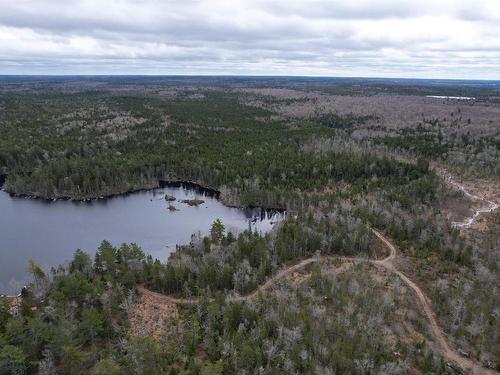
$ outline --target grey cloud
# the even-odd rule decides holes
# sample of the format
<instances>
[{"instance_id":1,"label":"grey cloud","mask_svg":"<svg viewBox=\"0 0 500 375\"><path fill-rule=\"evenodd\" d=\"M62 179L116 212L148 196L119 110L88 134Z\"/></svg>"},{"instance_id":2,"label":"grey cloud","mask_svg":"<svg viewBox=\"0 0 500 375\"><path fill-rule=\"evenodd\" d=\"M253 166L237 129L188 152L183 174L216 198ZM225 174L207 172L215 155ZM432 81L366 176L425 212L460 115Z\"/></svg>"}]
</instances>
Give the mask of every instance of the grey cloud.
<instances>
[{"instance_id":1,"label":"grey cloud","mask_svg":"<svg viewBox=\"0 0 500 375\"><path fill-rule=\"evenodd\" d=\"M484 6L476 4L472 7L467 0L380 0L376 1L360 0L265 1L257 0L211 1L207 0L193 1L122 0L110 3L94 0L80 1L76 0L0 1L0 73L125 73L143 73L170 74L174 73L275 74L310 74L333 75L344 74L406 76L414 74L440 74L466 78L500 76L500 63L495 67L493 61L500 61L500 6L492 0L484 0ZM484 64L491 68L485 73Z\"/></svg>"},{"instance_id":2,"label":"grey cloud","mask_svg":"<svg viewBox=\"0 0 500 375\"><path fill-rule=\"evenodd\" d=\"M376 1L378 2L370 1L356 2L335 0L331 1L316 1L308 2L307 7L300 3L291 3L286 1L268 2L267 10L279 15L294 15L300 17L310 17L334 19L370 19L393 18L407 18L419 16L425 14L425 7L419 6L418 1Z\"/></svg>"}]
</instances>

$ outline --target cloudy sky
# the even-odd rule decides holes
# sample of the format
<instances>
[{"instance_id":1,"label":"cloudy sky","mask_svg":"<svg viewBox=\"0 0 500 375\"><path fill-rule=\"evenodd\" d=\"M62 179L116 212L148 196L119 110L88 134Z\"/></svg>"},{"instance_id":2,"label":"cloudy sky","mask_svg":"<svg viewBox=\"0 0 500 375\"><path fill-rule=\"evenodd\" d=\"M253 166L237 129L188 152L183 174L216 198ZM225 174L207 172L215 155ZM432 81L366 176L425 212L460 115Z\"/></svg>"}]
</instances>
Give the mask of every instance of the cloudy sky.
<instances>
[{"instance_id":1,"label":"cloudy sky","mask_svg":"<svg viewBox=\"0 0 500 375\"><path fill-rule=\"evenodd\" d=\"M0 74L217 74L296 75L500 79L500 0L238 0L0 0Z\"/></svg>"}]
</instances>

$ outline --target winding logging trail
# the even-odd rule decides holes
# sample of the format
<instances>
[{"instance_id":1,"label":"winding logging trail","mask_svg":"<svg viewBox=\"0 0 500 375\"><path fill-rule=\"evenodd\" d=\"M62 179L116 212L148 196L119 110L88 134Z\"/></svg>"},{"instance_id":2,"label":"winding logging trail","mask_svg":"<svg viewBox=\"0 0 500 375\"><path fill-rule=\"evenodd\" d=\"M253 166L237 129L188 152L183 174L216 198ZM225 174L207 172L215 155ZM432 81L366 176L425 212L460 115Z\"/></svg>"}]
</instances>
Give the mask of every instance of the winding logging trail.
<instances>
[{"instance_id":1,"label":"winding logging trail","mask_svg":"<svg viewBox=\"0 0 500 375\"><path fill-rule=\"evenodd\" d=\"M389 256L379 260L354 257L318 256L305 259L280 271L258 287L256 290L249 294L240 296L227 297L225 301L232 302L247 301L257 297L260 293L269 289L273 286L280 280L293 273L304 268L308 265L329 260L341 260L345 263L333 271L336 273L344 272L349 269L351 264L367 262L379 268L382 268L398 276L414 293L425 316L429 322L430 332L434 338L437 344L437 349L442 356L449 361L455 363L469 374L498 374L497 372L485 368L471 359L462 357L456 350L452 349L445 334L439 326L429 301L420 287L403 273L396 268L394 261L397 256L397 248L380 232L372 228L371 230L385 245L389 251ZM156 300L168 303L191 305L195 304L200 300L196 298L177 298L153 292L140 286L140 292L150 294L155 296Z\"/></svg>"},{"instance_id":2,"label":"winding logging trail","mask_svg":"<svg viewBox=\"0 0 500 375\"><path fill-rule=\"evenodd\" d=\"M394 263L397 256L397 248L382 233L377 230L370 228L376 237L382 241L389 251L389 255L381 260L356 257L328 256L317 256L305 259L283 269L256 288L256 290L246 295L226 297L226 301L231 302L247 301L256 297L261 293L276 285L278 281L311 264L332 260L339 260L345 263L333 270L336 274L349 270L351 265L364 262L369 263L378 268L382 268L391 273L396 275L414 292L423 313L428 320L430 331L437 345L437 349L444 358L457 365L469 374L498 374L497 372L483 367L474 360L461 356L450 344L445 334L438 324L430 302L420 287L403 273L397 269ZM481 214L491 212L499 208L499 204L468 192L462 185L453 180L450 175L446 175L445 180L460 190L469 198L487 203L487 207L474 212L472 216L463 222L455 222L451 224L457 228L470 228ZM161 301L165 303L190 305L198 303L199 299L195 298L178 298L153 292L141 287L139 292L154 295L157 301ZM308 279L307 276L302 282Z\"/></svg>"}]
</instances>

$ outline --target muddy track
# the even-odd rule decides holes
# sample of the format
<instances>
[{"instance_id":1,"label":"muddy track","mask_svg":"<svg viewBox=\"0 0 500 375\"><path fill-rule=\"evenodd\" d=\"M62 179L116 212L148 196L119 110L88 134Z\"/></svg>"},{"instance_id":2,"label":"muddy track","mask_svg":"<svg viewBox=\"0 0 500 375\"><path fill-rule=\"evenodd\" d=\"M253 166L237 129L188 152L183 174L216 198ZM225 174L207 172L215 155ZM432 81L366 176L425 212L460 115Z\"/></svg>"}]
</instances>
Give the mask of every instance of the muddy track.
<instances>
[{"instance_id":1,"label":"muddy track","mask_svg":"<svg viewBox=\"0 0 500 375\"><path fill-rule=\"evenodd\" d=\"M484 197L473 194L466 190L464 186L454 180L452 176L446 173L441 171L442 176L447 183L460 191L467 197L472 200L476 201L481 202L486 206L473 212L472 216L468 218L461 222L453 222L452 225L453 227L462 229L469 228L476 222L480 215L486 213L490 213L498 209L500 206L499 204Z\"/></svg>"},{"instance_id":2,"label":"muddy track","mask_svg":"<svg viewBox=\"0 0 500 375\"><path fill-rule=\"evenodd\" d=\"M371 229L375 236L383 242L389 251L389 256L379 260L351 257L321 256L308 258L301 261L280 271L258 287L256 290L246 295L225 298L227 302L232 302L245 301L253 299L261 293L276 285L278 281L295 272L306 267L308 265L329 260L340 260L349 264L353 264L366 262L372 264L377 267L382 268L398 276L414 293L424 314L428 321L431 335L434 337L439 352L446 360L455 364L467 372L465 374L498 374L497 372L483 367L479 364L471 359L462 357L456 350L452 349L445 334L439 326L429 301L420 287L403 273L395 268L394 261L397 256L397 248L382 233L374 229ZM194 304L200 301L196 298L177 298L153 292L140 286L140 292L154 295L157 300L167 303L190 305ZM334 270L334 272L344 272L351 268L346 266L342 265Z\"/></svg>"}]
</instances>

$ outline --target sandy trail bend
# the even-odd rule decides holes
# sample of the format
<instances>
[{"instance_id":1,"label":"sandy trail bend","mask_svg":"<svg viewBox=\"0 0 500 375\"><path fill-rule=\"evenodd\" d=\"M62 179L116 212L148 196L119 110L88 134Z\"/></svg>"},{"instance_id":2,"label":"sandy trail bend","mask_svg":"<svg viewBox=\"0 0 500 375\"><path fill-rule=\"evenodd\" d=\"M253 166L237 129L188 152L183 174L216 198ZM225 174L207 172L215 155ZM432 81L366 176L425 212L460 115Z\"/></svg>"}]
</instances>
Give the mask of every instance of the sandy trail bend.
<instances>
[{"instance_id":1,"label":"sandy trail bend","mask_svg":"<svg viewBox=\"0 0 500 375\"><path fill-rule=\"evenodd\" d=\"M344 272L350 269L352 264L367 262L377 267L381 267L390 272L398 276L415 294L424 314L428 321L431 334L435 339L439 353L447 360L456 364L465 371L465 374L498 374L497 372L483 367L479 364L471 359L462 357L456 350L452 349L446 336L438 324L430 302L418 285L395 267L394 262L397 256L397 248L380 232L372 228L372 232L385 244L389 251L389 255L383 259L377 260L354 257L324 256L318 256L305 259L280 271L258 287L256 290L246 295L227 297L226 301L231 302L248 301L258 296L260 292L264 292L274 286L278 281L310 264L331 260L341 260L349 266L342 265L332 271L338 273ZM154 295L156 300L171 304L171 303L189 305L195 304L200 300L197 298L177 298L150 291L143 287L139 287L139 292ZM308 277L302 281L308 280Z\"/></svg>"}]
</instances>

